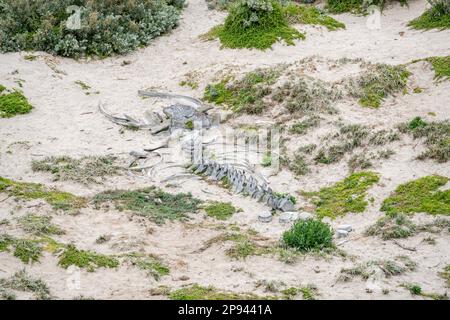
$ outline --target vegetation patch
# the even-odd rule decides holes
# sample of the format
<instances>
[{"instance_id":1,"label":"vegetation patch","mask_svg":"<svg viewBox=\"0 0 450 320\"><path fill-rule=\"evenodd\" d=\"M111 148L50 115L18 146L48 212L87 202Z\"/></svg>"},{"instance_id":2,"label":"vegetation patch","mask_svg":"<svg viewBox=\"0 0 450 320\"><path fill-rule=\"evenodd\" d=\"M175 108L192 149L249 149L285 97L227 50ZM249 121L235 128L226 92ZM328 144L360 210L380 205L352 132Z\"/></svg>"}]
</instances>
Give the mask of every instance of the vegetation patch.
<instances>
[{"instance_id":1,"label":"vegetation patch","mask_svg":"<svg viewBox=\"0 0 450 320\"><path fill-rule=\"evenodd\" d=\"M440 163L447 162L450 158L450 121L448 120L429 122L424 121L421 117L417 117L406 124L401 124L399 127L401 131L412 135L414 139L424 139L427 150L418 156L418 159L422 160L427 159L433 159Z\"/></svg>"},{"instance_id":2,"label":"vegetation patch","mask_svg":"<svg viewBox=\"0 0 450 320\"><path fill-rule=\"evenodd\" d=\"M315 115L311 115L306 117L302 120L295 123L290 127L289 132L294 134L303 135L307 133L309 129L319 126L321 120L322 120L319 116Z\"/></svg>"},{"instance_id":3,"label":"vegetation patch","mask_svg":"<svg viewBox=\"0 0 450 320\"><path fill-rule=\"evenodd\" d=\"M1 177L0 178L0 192L5 192L12 196L25 200L42 199L51 205L55 209L61 209L67 211L77 210L86 206L86 201L83 197L78 197L70 193L58 191L59 190L50 189L41 184L17 182Z\"/></svg>"},{"instance_id":4,"label":"vegetation patch","mask_svg":"<svg viewBox=\"0 0 450 320\"><path fill-rule=\"evenodd\" d=\"M152 277L156 280L159 280L162 276L169 275L170 271L169 267L159 260L160 259L152 255L148 255L141 253L133 252L135 253L126 254L125 259L133 265L144 271L148 273L148 275Z\"/></svg>"},{"instance_id":5,"label":"vegetation patch","mask_svg":"<svg viewBox=\"0 0 450 320\"><path fill-rule=\"evenodd\" d=\"M447 287L449 287L450 289L450 265L448 265L444 268L443 272L440 273L440 276L445 280L446 280Z\"/></svg>"},{"instance_id":6,"label":"vegetation patch","mask_svg":"<svg viewBox=\"0 0 450 320\"><path fill-rule=\"evenodd\" d=\"M104 179L105 177L117 175L120 173L120 167L115 165L116 157L110 156L89 156L76 159L66 156L59 157L51 157L41 160L32 162L32 171L50 172L53 176L55 181L75 181L83 184L96 183L100 183L100 179Z\"/></svg>"},{"instance_id":7,"label":"vegetation patch","mask_svg":"<svg viewBox=\"0 0 450 320\"><path fill-rule=\"evenodd\" d=\"M91 251L79 250L73 245L68 245L62 253L59 260L59 265L64 268L67 268L72 265L82 268L86 269L87 271L92 272L97 268L103 267L108 268L115 268L119 265L119 261L116 258L101 254L96 253Z\"/></svg>"},{"instance_id":8,"label":"vegetation patch","mask_svg":"<svg viewBox=\"0 0 450 320\"><path fill-rule=\"evenodd\" d=\"M7 91L5 87L0 85L0 118L10 118L17 115L22 114L26 114L30 112L34 108L28 101L21 91L16 90L12 91Z\"/></svg>"},{"instance_id":9,"label":"vegetation patch","mask_svg":"<svg viewBox=\"0 0 450 320\"><path fill-rule=\"evenodd\" d=\"M274 84L281 74L283 67L279 66L280 67L259 69L248 73L242 78L232 82L231 79L227 78L218 83L209 85L205 88L204 99L209 102L213 102L219 105L223 104L231 107L233 111L251 114L261 114L265 109L263 99L272 93L271 85Z\"/></svg>"},{"instance_id":10,"label":"vegetation patch","mask_svg":"<svg viewBox=\"0 0 450 320\"><path fill-rule=\"evenodd\" d=\"M23 270L16 273L11 277L7 279L0 279L0 294L5 289L16 290L14 291L30 292L34 295L36 299L41 300L47 300L51 299L50 292L48 287L46 283L40 279L36 279L27 274L25 270ZM9 297L14 298L15 296L11 293L9 293Z\"/></svg>"},{"instance_id":11,"label":"vegetation patch","mask_svg":"<svg viewBox=\"0 0 450 320\"><path fill-rule=\"evenodd\" d=\"M220 202L213 202L209 204L204 208L204 209L208 216L215 218L219 220L225 220L231 217L237 211L235 207L230 203Z\"/></svg>"},{"instance_id":12,"label":"vegetation patch","mask_svg":"<svg viewBox=\"0 0 450 320\"><path fill-rule=\"evenodd\" d=\"M409 283L405 284L401 285L406 288L412 295L415 295L433 299L434 300L448 300L448 298L447 294L439 294L427 292L424 292L419 284Z\"/></svg>"},{"instance_id":13,"label":"vegetation patch","mask_svg":"<svg viewBox=\"0 0 450 320\"><path fill-rule=\"evenodd\" d=\"M304 39L304 35L295 29L289 26L280 3L272 0L243 0L238 2L230 8L229 13L223 26L216 27L213 35L219 38L223 47L232 48L254 48L262 50L270 48L273 44L281 39L285 41L288 45L293 45L295 39Z\"/></svg>"},{"instance_id":14,"label":"vegetation patch","mask_svg":"<svg viewBox=\"0 0 450 320\"><path fill-rule=\"evenodd\" d=\"M184 0L170 1L149 1L145 0L123 1L97 1L81 0L74 2L70 0L47 1L43 0L26 1L2 0L2 7L0 14L0 52L11 52L35 50L75 58L92 55L104 57L114 54L125 54L150 43L152 39L172 29L178 25L181 9L184 5ZM81 9L66 10L75 4ZM79 12L80 24L75 23ZM68 22L75 22L73 26L69 27Z\"/></svg>"},{"instance_id":15,"label":"vegetation patch","mask_svg":"<svg viewBox=\"0 0 450 320\"><path fill-rule=\"evenodd\" d=\"M377 64L372 66L371 65L367 72L349 81L349 90L351 95L359 99L359 104L365 107L376 108L380 107L383 100L387 97L402 91L406 88L407 81L410 74L403 65L393 66L385 64Z\"/></svg>"},{"instance_id":16,"label":"vegetation patch","mask_svg":"<svg viewBox=\"0 0 450 320\"><path fill-rule=\"evenodd\" d=\"M283 241L286 246L291 247L303 252L314 250L320 250L333 247L333 241L332 243L333 233L331 227L327 224L318 220L312 219L305 220L299 220L295 222L291 229L283 233L282 238Z\"/></svg>"},{"instance_id":17,"label":"vegetation patch","mask_svg":"<svg viewBox=\"0 0 450 320\"><path fill-rule=\"evenodd\" d=\"M366 200L367 191L371 186L379 181L379 178L377 174L372 172L360 172L352 174L348 177L332 186L324 188L317 192L302 192L304 196L312 198L313 202L316 206L316 212L319 218L327 216L331 218L335 218L338 216L343 216L347 213L352 212L356 213L360 212L364 212L368 204Z\"/></svg>"},{"instance_id":18,"label":"vegetation patch","mask_svg":"<svg viewBox=\"0 0 450 320\"><path fill-rule=\"evenodd\" d=\"M33 214L28 214L18 219L20 226L23 230L36 236L51 235L58 235L65 234L63 230L51 222L52 218L51 216L44 216Z\"/></svg>"},{"instance_id":19,"label":"vegetation patch","mask_svg":"<svg viewBox=\"0 0 450 320\"><path fill-rule=\"evenodd\" d=\"M226 291L222 291L215 288L211 286L207 287L202 286L195 283L194 285L182 288L174 291L169 294L169 298L173 300L257 300L268 299L268 297L261 297L251 293L235 293Z\"/></svg>"},{"instance_id":20,"label":"vegetation patch","mask_svg":"<svg viewBox=\"0 0 450 320\"><path fill-rule=\"evenodd\" d=\"M303 24L320 25L325 26L328 30L333 31L340 29L345 29L345 24L344 24L329 16L324 13L321 9L311 6L302 6L295 3L290 3L283 8L285 16L289 24Z\"/></svg>"},{"instance_id":21,"label":"vegetation patch","mask_svg":"<svg viewBox=\"0 0 450 320\"><path fill-rule=\"evenodd\" d=\"M178 193L180 194L173 194L167 193L155 187L150 187L131 191L122 190L108 191L96 195L93 199L94 205L98 208L102 203L109 202L113 202L118 210L129 210L138 215L146 217L158 224L164 223L166 219L173 220L186 220L189 218L187 213L197 213L201 201L195 198L190 194Z\"/></svg>"},{"instance_id":22,"label":"vegetation patch","mask_svg":"<svg viewBox=\"0 0 450 320\"><path fill-rule=\"evenodd\" d=\"M420 16L409 22L408 25L414 29L428 30L433 29L441 29L441 30L450 28L450 3L446 0L428 0L432 7L426 11Z\"/></svg>"},{"instance_id":23,"label":"vegetation patch","mask_svg":"<svg viewBox=\"0 0 450 320\"><path fill-rule=\"evenodd\" d=\"M437 214L450 215L450 189L448 189L443 191L437 190L444 186L449 180L449 178L436 175L431 176L427 176L408 182L397 187L390 197L386 198L383 202L380 210L385 212L389 215L395 215L399 213L404 213L409 214L422 212L435 215Z\"/></svg>"},{"instance_id":24,"label":"vegetation patch","mask_svg":"<svg viewBox=\"0 0 450 320\"><path fill-rule=\"evenodd\" d=\"M19 259L26 264L36 262L38 262L42 254L42 248L39 242L35 240L27 239L17 239L6 234L2 234L4 235L0 235L0 252L9 251L12 246L13 250L13 255Z\"/></svg>"},{"instance_id":25,"label":"vegetation patch","mask_svg":"<svg viewBox=\"0 0 450 320\"><path fill-rule=\"evenodd\" d=\"M439 80L442 79L450 79L450 56L445 56L443 57L431 57L426 59L426 61L430 62L435 72L435 79ZM450 20L450 16L449 14L449 18Z\"/></svg>"}]
</instances>

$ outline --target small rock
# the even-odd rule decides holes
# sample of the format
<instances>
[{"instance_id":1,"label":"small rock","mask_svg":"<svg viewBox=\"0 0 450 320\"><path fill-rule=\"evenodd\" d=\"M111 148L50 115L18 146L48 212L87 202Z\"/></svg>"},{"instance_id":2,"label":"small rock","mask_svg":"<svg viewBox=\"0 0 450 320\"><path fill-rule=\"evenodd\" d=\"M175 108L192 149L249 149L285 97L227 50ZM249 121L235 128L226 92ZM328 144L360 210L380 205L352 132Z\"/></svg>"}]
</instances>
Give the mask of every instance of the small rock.
<instances>
[{"instance_id":1,"label":"small rock","mask_svg":"<svg viewBox=\"0 0 450 320\"><path fill-rule=\"evenodd\" d=\"M337 237L339 238L343 238L348 236L348 232L345 230L338 229L337 232Z\"/></svg>"},{"instance_id":2,"label":"small rock","mask_svg":"<svg viewBox=\"0 0 450 320\"><path fill-rule=\"evenodd\" d=\"M295 212L284 212L280 214L279 218L279 222L283 224L286 224L291 222L296 219L293 217L297 216L297 213Z\"/></svg>"},{"instance_id":3,"label":"small rock","mask_svg":"<svg viewBox=\"0 0 450 320\"><path fill-rule=\"evenodd\" d=\"M320 273L320 270L319 266L315 266L314 268L314 272L316 273Z\"/></svg>"},{"instance_id":4,"label":"small rock","mask_svg":"<svg viewBox=\"0 0 450 320\"><path fill-rule=\"evenodd\" d=\"M272 216L271 212L267 211L265 212L261 212L263 213L259 214L258 219L260 222L268 223L272 221Z\"/></svg>"},{"instance_id":5,"label":"small rock","mask_svg":"<svg viewBox=\"0 0 450 320\"><path fill-rule=\"evenodd\" d=\"M351 232L353 230L351 225L347 224L342 224L344 225L340 225L336 228L339 230L344 230L348 232Z\"/></svg>"},{"instance_id":6,"label":"small rock","mask_svg":"<svg viewBox=\"0 0 450 320\"><path fill-rule=\"evenodd\" d=\"M299 220L305 220L313 218L313 215L311 213L305 212L300 212L302 213L298 213L297 218Z\"/></svg>"},{"instance_id":7,"label":"small rock","mask_svg":"<svg viewBox=\"0 0 450 320\"><path fill-rule=\"evenodd\" d=\"M178 280L182 281L186 281L190 279L188 276L181 276L181 278L180 276Z\"/></svg>"},{"instance_id":8,"label":"small rock","mask_svg":"<svg viewBox=\"0 0 450 320\"><path fill-rule=\"evenodd\" d=\"M294 204L288 199L283 199L280 204L278 209L284 212L290 212L294 210L295 208Z\"/></svg>"}]
</instances>

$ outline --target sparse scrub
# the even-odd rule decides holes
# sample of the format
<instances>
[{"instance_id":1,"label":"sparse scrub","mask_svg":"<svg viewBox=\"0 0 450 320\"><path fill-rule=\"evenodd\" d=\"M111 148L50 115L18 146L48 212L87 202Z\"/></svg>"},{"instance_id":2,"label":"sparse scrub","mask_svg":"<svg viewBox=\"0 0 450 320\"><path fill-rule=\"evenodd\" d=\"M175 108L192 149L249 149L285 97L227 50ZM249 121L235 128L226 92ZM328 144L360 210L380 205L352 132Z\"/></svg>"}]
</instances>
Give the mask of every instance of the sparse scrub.
<instances>
[{"instance_id":1,"label":"sparse scrub","mask_svg":"<svg viewBox=\"0 0 450 320\"><path fill-rule=\"evenodd\" d=\"M295 123L290 127L289 132L294 134L303 135L307 133L309 129L319 126L321 119L319 116L313 115L307 117L301 121Z\"/></svg>"},{"instance_id":2,"label":"sparse scrub","mask_svg":"<svg viewBox=\"0 0 450 320\"><path fill-rule=\"evenodd\" d=\"M282 239L285 245L304 252L314 250L319 250L333 247L332 236L333 238L333 231L329 225L318 220L310 219L306 220L300 220L295 222L291 229L283 233Z\"/></svg>"},{"instance_id":3,"label":"sparse scrub","mask_svg":"<svg viewBox=\"0 0 450 320\"><path fill-rule=\"evenodd\" d=\"M379 235L384 240L403 238L409 237L415 234L416 230L416 226L408 217L403 214L398 214L394 216L388 216L380 218L373 226L369 227L366 231L366 235L374 236Z\"/></svg>"},{"instance_id":4,"label":"sparse scrub","mask_svg":"<svg viewBox=\"0 0 450 320\"><path fill-rule=\"evenodd\" d=\"M10 118L17 115L21 114L25 114L30 113L33 107L28 101L21 91L15 90L8 92L4 86L0 86L0 118ZM0 34L0 40L1 38L1 32Z\"/></svg>"},{"instance_id":5,"label":"sparse scrub","mask_svg":"<svg viewBox=\"0 0 450 320\"><path fill-rule=\"evenodd\" d=\"M43 199L55 209L61 209L67 211L77 210L86 206L86 201L85 199L66 192L50 189L41 184L17 182L1 177L0 178L0 192L5 192L12 196L26 200L39 199Z\"/></svg>"},{"instance_id":6,"label":"sparse scrub","mask_svg":"<svg viewBox=\"0 0 450 320\"><path fill-rule=\"evenodd\" d=\"M229 218L237 211L235 207L230 203L220 202L213 202L209 204L208 204L204 209L208 216L215 218L219 220L225 220Z\"/></svg>"},{"instance_id":7,"label":"sparse scrub","mask_svg":"<svg viewBox=\"0 0 450 320\"><path fill-rule=\"evenodd\" d=\"M436 175L432 176L427 176L408 182L397 187L397 189L386 199L383 202L380 210L391 216L400 213L412 214L422 212L435 215L437 214L450 215L450 190L448 189L443 191L437 190L446 184L449 178Z\"/></svg>"},{"instance_id":8,"label":"sparse scrub","mask_svg":"<svg viewBox=\"0 0 450 320\"><path fill-rule=\"evenodd\" d=\"M64 268L67 268L72 265L82 268L86 269L87 271L92 272L97 268L103 267L108 268L115 268L119 265L119 261L116 258L101 254L96 253L91 251L79 250L73 245L68 245L64 250L59 259L59 265Z\"/></svg>"},{"instance_id":9,"label":"sparse scrub","mask_svg":"<svg viewBox=\"0 0 450 320\"><path fill-rule=\"evenodd\" d=\"M298 78L292 78L284 83L273 91L272 100L283 105L290 113L302 115L307 114L321 112L332 114L336 113L336 110L332 107L331 103L341 97L341 92L334 87L328 85L320 80L316 80L305 77Z\"/></svg>"},{"instance_id":10,"label":"sparse scrub","mask_svg":"<svg viewBox=\"0 0 450 320\"><path fill-rule=\"evenodd\" d=\"M289 163L289 168L295 175L300 176L304 175L310 172L307 161L306 161L304 156L301 152L297 152L294 156L294 158Z\"/></svg>"},{"instance_id":11,"label":"sparse scrub","mask_svg":"<svg viewBox=\"0 0 450 320\"><path fill-rule=\"evenodd\" d=\"M258 69L248 73L241 79L234 81L230 81L230 79L225 79L218 83L209 85L205 88L204 99L209 102L213 102L217 104L224 104L232 108L233 111L251 114L260 114L266 109L263 99L272 93L271 85L273 85L281 74L283 67L279 65L278 67L272 68Z\"/></svg>"},{"instance_id":12,"label":"sparse scrub","mask_svg":"<svg viewBox=\"0 0 450 320\"><path fill-rule=\"evenodd\" d=\"M131 191L119 190L111 191L107 191L96 195L93 199L94 205L98 208L102 203L109 202L113 202L118 210L128 210L140 216L147 217L158 224L163 224L166 219L173 220L184 220L188 219L187 213L197 213L201 201L195 198L190 194L170 194L154 187L150 187Z\"/></svg>"},{"instance_id":13,"label":"sparse scrub","mask_svg":"<svg viewBox=\"0 0 450 320\"><path fill-rule=\"evenodd\" d=\"M58 235L65 234L63 230L51 222L52 218L51 216L42 216L34 214L27 214L19 219L19 224L23 230L27 232L37 236L46 235Z\"/></svg>"},{"instance_id":14,"label":"sparse scrub","mask_svg":"<svg viewBox=\"0 0 450 320\"><path fill-rule=\"evenodd\" d=\"M433 299L434 300L448 300L448 298L447 294L440 294L424 292L419 284L409 283L407 284L403 284L402 286L409 290L409 291L412 295L416 295L424 297Z\"/></svg>"},{"instance_id":15,"label":"sparse scrub","mask_svg":"<svg viewBox=\"0 0 450 320\"><path fill-rule=\"evenodd\" d=\"M11 52L27 50L44 51L54 54L75 58L92 55L104 57L114 54L125 54L150 43L152 39L176 27L184 1L166 1L162 0L154 1L141 0L129 1L114 1L106 0L96 1L80 0L75 3L69 0L48 1L42 0L29 1L3 0L0 12L0 52ZM80 12L81 24L79 29L73 30L68 28L66 22L72 17L73 11L67 11L68 7L75 4L81 8Z\"/></svg>"},{"instance_id":16,"label":"sparse scrub","mask_svg":"<svg viewBox=\"0 0 450 320\"><path fill-rule=\"evenodd\" d=\"M220 39L222 46L230 48L254 48L262 50L270 48L276 42L281 39L285 41L288 45L293 45L295 39L303 39L304 35L295 29L290 27L284 15L283 8L279 2L270 0L243 0L238 2L230 8L228 17L226 19L223 26L216 27L213 34Z\"/></svg>"},{"instance_id":17,"label":"sparse scrub","mask_svg":"<svg viewBox=\"0 0 450 320\"><path fill-rule=\"evenodd\" d=\"M32 170L35 171L48 172L52 173L55 181L75 181L83 184L96 183L100 183L100 180L106 177L120 174L120 168L115 163L117 157L109 156L87 156L76 159L66 156L62 156L60 157L51 157L41 160L32 162Z\"/></svg>"},{"instance_id":18,"label":"sparse scrub","mask_svg":"<svg viewBox=\"0 0 450 320\"><path fill-rule=\"evenodd\" d=\"M420 16L409 22L408 25L414 29L430 30L431 29L441 29L441 30L450 28L450 3L446 0L428 0L432 7L426 11Z\"/></svg>"},{"instance_id":19,"label":"sparse scrub","mask_svg":"<svg viewBox=\"0 0 450 320\"><path fill-rule=\"evenodd\" d=\"M447 287L449 287L450 289L450 265L448 265L444 268L443 272L440 273L440 276L445 280L446 280Z\"/></svg>"},{"instance_id":20,"label":"sparse scrub","mask_svg":"<svg viewBox=\"0 0 450 320\"><path fill-rule=\"evenodd\" d=\"M51 298L49 289L46 283L40 279L36 279L27 274L25 270L23 270L16 273L11 277L7 279L0 279L0 287L7 288L13 290L33 293L36 299L43 300L48 300Z\"/></svg>"},{"instance_id":21,"label":"sparse scrub","mask_svg":"<svg viewBox=\"0 0 450 320\"><path fill-rule=\"evenodd\" d=\"M371 261L363 263L358 264L351 268L342 268L338 277L338 281L343 282L347 282L352 280L356 277L360 277L362 280L366 280L370 278L375 272L374 268L379 268L383 273L385 277L388 277L401 275L416 269L416 263L406 256L398 256L393 260L381 260Z\"/></svg>"},{"instance_id":22,"label":"sparse scrub","mask_svg":"<svg viewBox=\"0 0 450 320\"><path fill-rule=\"evenodd\" d=\"M351 95L359 99L360 106L375 108L380 107L383 100L389 96L400 92L406 88L407 81L410 74L403 65L393 66L385 64L377 64L370 67L366 73L350 80L348 86L349 91Z\"/></svg>"},{"instance_id":23,"label":"sparse scrub","mask_svg":"<svg viewBox=\"0 0 450 320\"><path fill-rule=\"evenodd\" d=\"M417 117L406 124L402 124L398 127L402 132L411 134L414 139L422 138L427 148L427 150L418 156L418 159L423 160L428 158L433 159L440 163L447 162L450 158L450 121L446 120L433 122L425 122L421 117Z\"/></svg>"},{"instance_id":24,"label":"sparse scrub","mask_svg":"<svg viewBox=\"0 0 450 320\"><path fill-rule=\"evenodd\" d=\"M357 173L354 173L348 177L332 186L323 188L317 192L303 192L302 194L307 197L313 198L313 202L316 206L316 212L319 217L323 217L327 216L331 218L344 215L350 212L364 212L368 204L365 199L366 197L367 191L371 186L379 181L378 175L372 172L361 172Z\"/></svg>"}]
</instances>

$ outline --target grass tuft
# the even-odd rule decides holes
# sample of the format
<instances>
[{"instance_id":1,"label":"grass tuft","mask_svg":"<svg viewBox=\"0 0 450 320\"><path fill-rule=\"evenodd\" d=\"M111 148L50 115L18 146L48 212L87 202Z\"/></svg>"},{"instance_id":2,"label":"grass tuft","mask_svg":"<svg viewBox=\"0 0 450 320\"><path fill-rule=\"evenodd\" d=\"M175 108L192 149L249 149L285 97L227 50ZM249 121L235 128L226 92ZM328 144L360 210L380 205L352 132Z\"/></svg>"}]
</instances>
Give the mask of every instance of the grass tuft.
<instances>
[{"instance_id":1,"label":"grass tuft","mask_svg":"<svg viewBox=\"0 0 450 320\"><path fill-rule=\"evenodd\" d=\"M136 266L140 269L145 271L156 280L158 280L163 276L167 275L171 272L168 266L167 266L156 257L152 255L147 255L140 253L135 252L135 253L126 254L125 257L132 265Z\"/></svg>"},{"instance_id":2,"label":"grass tuft","mask_svg":"<svg viewBox=\"0 0 450 320\"><path fill-rule=\"evenodd\" d=\"M444 56L442 57L431 57L426 59L426 61L430 62L435 72L435 79L439 80L444 79L450 79L450 56Z\"/></svg>"},{"instance_id":3,"label":"grass tuft","mask_svg":"<svg viewBox=\"0 0 450 320\"><path fill-rule=\"evenodd\" d=\"M372 172L360 172L352 174L348 177L332 186L324 188L316 192L303 192L304 196L313 198L313 202L316 206L316 212L319 218L327 216L331 218L335 218L339 216L343 216L347 213L352 212L363 212L369 203L365 200L367 191L371 186L379 181L379 178L377 174Z\"/></svg>"},{"instance_id":4,"label":"grass tuft","mask_svg":"<svg viewBox=\"0 0 450 320\"><path fill-rule=\"evenodd\" d=\"M235 207L230 203L220 202L211 202L213 203L207 205L204 209L206 212L208 216L213 217L219 220L225 220L231 217L237 211Z\"/></svg>"}]
</instances>

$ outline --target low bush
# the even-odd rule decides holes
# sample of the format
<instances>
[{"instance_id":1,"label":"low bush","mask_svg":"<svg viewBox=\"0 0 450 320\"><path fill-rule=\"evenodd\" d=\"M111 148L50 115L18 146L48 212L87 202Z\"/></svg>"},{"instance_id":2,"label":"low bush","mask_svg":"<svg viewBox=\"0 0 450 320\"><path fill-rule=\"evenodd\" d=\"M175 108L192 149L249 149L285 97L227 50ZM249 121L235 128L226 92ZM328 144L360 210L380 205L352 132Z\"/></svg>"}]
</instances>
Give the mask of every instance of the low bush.
<instances>
[{"instance_id":1,"label":"low bush","mask_svg":"<svg viewBox=\"0 0 450 320\"><path fill-rule=\"evenodd\" d=\"M374 5L378 6L383 10L388 0L327 0L326 8L333 13L339 13L350 12L359 14L364 13L369 6ZM403 6L407 4L408 0L394 0L400 2Z\"/></svg>"},{"instance_id":2,"label":"low bush","mask_svg":"<svg viewBox=\"0 0 450 320\"><path fill-rule=\"evenodd\" d=\"M333 247L332 239L333 235L333 231L329 225L318 220L310 219L305 220L300 220L294 223L291 229L283 233L282 239L285 245L289 247L292 247L300 251L321 250L321 249Z\"/></svg>"},{"instance_id":3,"label":"low bush","mask_svg":"<svg viewBox=\"0 0 450 320\"><path fill-rule=\"evenodd\" d=\"M289 45L293 45L295 39L303 39L305 36L295 29L290 27L284 15L283 9L281 5L278 1L270 0L242 0L232 6L223 26L214 29L214 35L220 39L222 46L229 48L244 48L269 49L276 41L283 40Z\"/></svg>"},{"instance_id":4,"label":"low bush","mask_svg":"<svg viewBox=\"0 0 450 320\"><path fill-rule=\"evenodd\" d=\"M54 54L70 57L79 57L89 55L104 57L114 54L124 54L146 45L154 38L168 31L177 26L181 9L184 4L184 0L132 0L96 0L0 0L0 52L10 52L28 50L44 51ZM79 11L80 25L75 28L68 28L66 21L73 21L77 19L77 13ZM78 8L74 12L71 8Z\"/></svg>"}]
</instances>

